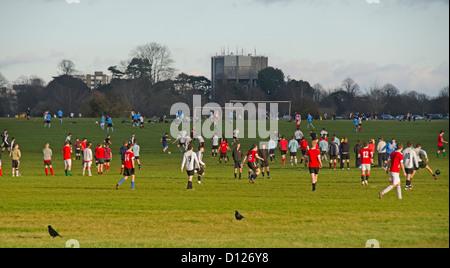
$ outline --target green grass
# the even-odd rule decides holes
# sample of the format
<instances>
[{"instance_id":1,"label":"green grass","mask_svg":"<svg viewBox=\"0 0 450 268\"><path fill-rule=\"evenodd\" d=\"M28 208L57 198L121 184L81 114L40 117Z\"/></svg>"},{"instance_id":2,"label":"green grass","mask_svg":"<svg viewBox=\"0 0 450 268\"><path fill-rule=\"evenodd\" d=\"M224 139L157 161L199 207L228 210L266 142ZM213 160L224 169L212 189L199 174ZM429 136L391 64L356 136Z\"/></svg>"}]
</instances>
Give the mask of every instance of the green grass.
<instances>
[{"instance_id":1,"label":"green grass","mask_svg":"<svg viewBox=\"0 0 450 268\"><path fill-rule=\"evenodd\" d=\"M326 127L330 134L335 133L340 137L348 136L353 147L357 138L366 139L382 136L404 142L411 140L421 143L430 156L430 167L443 171L437 182L423 169L416 176L413 191L404 191L404 200L398 201L394 190L379 201L377 194L389 184L388 178L383 170L376 168L372 173L369 187L360 186L360 170L356 169L340 171L321 170L317 192L312 194L309 173L305 168L282 167L280 161L271 166L272 181L259 179L253 186L246 180L234 181L232 163L219 165L209 154L210 140L205 153L206 173L202 185L194 184L195 191L186 191L187 176L180 173L181 157L174 145L170 145L172 155L162 155L159 140L171 125L149 124L142 130L132 128L115 120L116 126L112 138L113 161L111 171L103 176L81 177L81 163L74 162L73 177L65 177L61 151L64 140L70 131L74 137L88 137L95 145L107 136L95 123L95 119L66 119L62 125L54 121L51 129L44 128L39 118L28 121L21 119L0 119L0 129L7 129L20 145L23 155L21 166L22 178L12 178L9 158L3 154L3 175L0 179L0 247L37 248L63 248L68 239L77 239L83 248L141 247L152 248L241 248L364 247L368 239L377 239L383 247L449 247L449 171L447 159L436 159L437 134L442 129L448 133L448 121L414 122L381 121L363 123L364 133L355 134L351 121L329 121L315 122L316 130ZM118 152L121 142L128 139L134 131L141 148L142 171L137 171L135 191L130 191L128 181L117 192L114 187L117 181L121 179ZM54 153L53 161L56 177L45 177L41 149L48 140ZM280 133L290 136L294 131L294 125L280 121ZM52 239L46 231L50 223L64 238ZM240 222L234 220L234 210L238 210L247 218ZM242 148L246 149L257 140L244 140Z\"/></svg>"}]
</instances>

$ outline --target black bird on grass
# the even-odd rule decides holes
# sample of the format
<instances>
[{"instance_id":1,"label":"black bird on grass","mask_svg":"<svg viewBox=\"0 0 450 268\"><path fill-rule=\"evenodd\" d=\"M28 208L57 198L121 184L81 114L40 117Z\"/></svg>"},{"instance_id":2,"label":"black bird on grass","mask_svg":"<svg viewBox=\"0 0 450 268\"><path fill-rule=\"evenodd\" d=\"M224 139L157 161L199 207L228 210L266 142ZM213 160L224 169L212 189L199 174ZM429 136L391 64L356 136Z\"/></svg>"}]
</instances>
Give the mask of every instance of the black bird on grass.
<instances>
[{"instance_id":1,"label":"black bird on grass","mask_svg":"<svg viewBox=\"0 0 450 268\"><path fill-rule=\"evenodd\" d=\"M62 238L61 234L60 236L49 224L48 229L50 236L54 237L52 238L58 237L58 236Z\"/></svg>"},{"instance_id":2,"label":"black bird on grass","mask_svg":"<svg viewBox=\"0 0 450 268\"><path fill-rule=\"evenodd\" d=\"M238 211L235 211L235 216L236 220L240 221L241 220L244 218L245 218L245 217L241 215Z\"/></svg>"}]
</instances>

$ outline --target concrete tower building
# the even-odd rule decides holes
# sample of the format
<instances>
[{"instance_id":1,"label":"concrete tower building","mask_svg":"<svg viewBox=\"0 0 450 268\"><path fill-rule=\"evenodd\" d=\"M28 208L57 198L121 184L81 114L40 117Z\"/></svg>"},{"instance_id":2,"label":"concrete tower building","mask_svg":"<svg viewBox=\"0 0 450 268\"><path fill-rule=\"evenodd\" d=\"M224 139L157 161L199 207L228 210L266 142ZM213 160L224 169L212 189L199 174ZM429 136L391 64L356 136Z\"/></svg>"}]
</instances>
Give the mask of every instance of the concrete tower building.
<instances>
[{"instance_id":1,"label":"concrete tower building","mask_svg":"<svg viewBox=\"0 0 450 268\"><path fill-rule=\"evenodd\" d=\"M234 55L231 53L230 55L212 56L212 73L211 77L212 87L212 95L215 96L215 91L218 84L226 83L234 81L244 86L249 90L254 88L257 86L258 72L268 67L268 57L262 56L252 56L251 54L247 56L239 55Z\"/></svg>"}]
</instances>

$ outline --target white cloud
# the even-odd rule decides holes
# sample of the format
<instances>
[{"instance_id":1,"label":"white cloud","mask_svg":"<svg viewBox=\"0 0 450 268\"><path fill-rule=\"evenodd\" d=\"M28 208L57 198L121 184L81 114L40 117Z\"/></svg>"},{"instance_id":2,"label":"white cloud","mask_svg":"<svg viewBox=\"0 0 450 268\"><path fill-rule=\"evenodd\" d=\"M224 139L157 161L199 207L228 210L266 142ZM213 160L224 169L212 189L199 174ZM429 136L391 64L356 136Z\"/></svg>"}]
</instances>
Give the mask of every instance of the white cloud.
<instances>
[{"instance_id":1,"label":"white cloud","mask_svg":"<svg viewBox=\"0 0 450 268\"><path fill-rule=\"evenodd\" d=\"M380 3L387 4L394 4L406 6L413 6L418 5L425 6L437 3L449 4L449 0L379 0ZM279 3L285 4L295 2L299 2L313 4L330 2L332 0L251 0L255 3L270 5L271 4L281 4ZM332 2L335 3L338 1L345 4L349 4L357 2L363 2L365 3L369 0L333 0Z\"/></svg>"},{"instance_id":2,"label":"white cloud","mask_svg":"<svg viewBox=\"0 0 450 268\"><path fill-rule=\"evenodd\" d=\"M449 85L449 62L443 62L437 66L419 68L400 64L395 64L379 65L375 63L365 62L347 62L343 61L325 62L312 62L308 60L291 60L289 61L276 63L275 66L282 69L287 77L288 74L292 79L308 81L312 85L319 83L325 88L332 90L340 85L345 78L350 77L360 84L362 89L370 87L374 83L383 84L390 83L394 85L401 91L417 91L432 96L436 96L441 88Z\"/></svg>"},{"instance_id":3,"label":"white cloud","mask_svg":"<svg viewBox=\"0 0 450 268\"><path fill-rule=\"evenodd\" d=\"M2 59L0 59L0 69L4 69L8 67L20 64L34 63L42 60L35 55L36 54L30 53L24 53L14 56L8 56Z\"/></svg>"}]
</instances>

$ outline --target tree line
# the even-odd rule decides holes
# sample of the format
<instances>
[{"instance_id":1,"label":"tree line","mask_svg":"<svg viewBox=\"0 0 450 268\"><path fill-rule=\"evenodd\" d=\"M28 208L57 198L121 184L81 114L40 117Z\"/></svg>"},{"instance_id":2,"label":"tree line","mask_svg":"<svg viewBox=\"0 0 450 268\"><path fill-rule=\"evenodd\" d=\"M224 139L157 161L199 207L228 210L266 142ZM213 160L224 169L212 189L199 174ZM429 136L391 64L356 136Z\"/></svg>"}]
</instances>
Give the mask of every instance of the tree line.
<instances>
[{"instance_id":1,"label":"tree line","mask_svg":"<svg viewBox=\"0 0 450 268\"><path fill-rule=\"evenodd\" d=\"M182 102L192 106L193 95L202 95L202 103L213 101L223 106L231 100L280 101L292 101L292 112L304 114L311 113L347 115L351 112L356 112L397 115L409 113L414 114L434 113L449 114L449 86L444 87L436 98L413 91L401 91L391 84L380 85L376 83L364 89L350 77L344 79L339 87L325 90L321 84L310 85L307 81L293 79L286 77L282 70L270 67L260 71L258 77L257 88L249 89L248 85L226 80L216 85L214 99L212 95L211 82L207 77L177 73L170 51L166 46L154 42L138 47L131 51L128 59L108 68L112 78L109 84L99 85L93 90L76 76L79 72L72 61L63 59L58 66L59 73L47 84L37 76L19 78L12 85L0 74L0 115L21 114L30 107L34 116L40 116L46 111L62 109L67 113L81 114L85 117L97 117L104 115L119 117L127 116L132 109L148 117L169 115L171 106L175 103Z\"/></svg>"}]
</instances>

